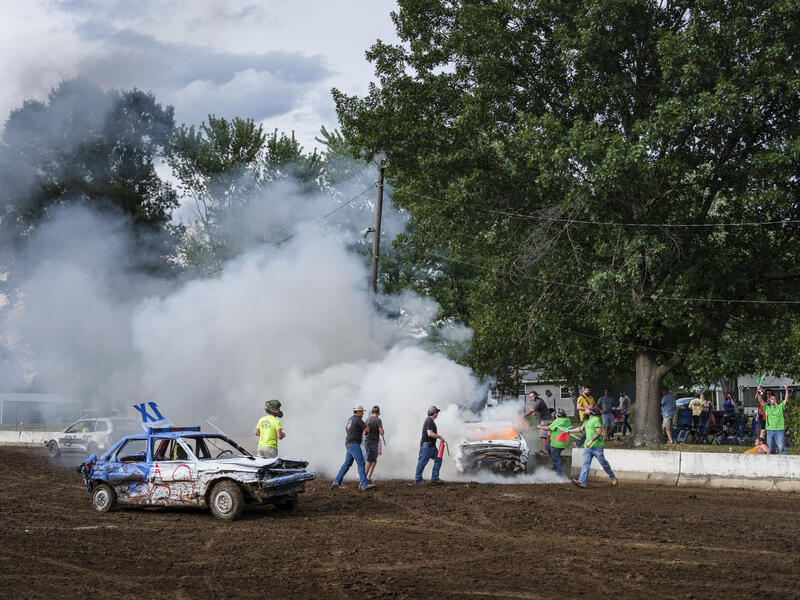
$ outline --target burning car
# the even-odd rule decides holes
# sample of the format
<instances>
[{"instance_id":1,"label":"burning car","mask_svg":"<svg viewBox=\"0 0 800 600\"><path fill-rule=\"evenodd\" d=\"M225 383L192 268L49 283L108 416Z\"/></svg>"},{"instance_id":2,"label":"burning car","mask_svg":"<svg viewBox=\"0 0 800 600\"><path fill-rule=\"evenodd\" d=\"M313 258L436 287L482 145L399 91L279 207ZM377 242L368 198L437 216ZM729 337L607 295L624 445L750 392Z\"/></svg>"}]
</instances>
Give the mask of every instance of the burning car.
<instances>
[{"instance_id":1,"label":"burning car","mask_svg":"<svg viewBox=\"0 0 800 600\"><path fill-rule=\"evenodd\" d=\"M278 509L292 510L296 506L298 494L304 491L305 483L315 478L317 474L307 471L307 462L285 457L269 458L255 457L224 434L201 432L199 427L160 427L150 429L145 433L124 437L100 457L92 455L76 469L82 474L94 511L109 512L116 505L198 506L210 508L213 515L224 520L236 519L247 504L274 504Z\"/></svg>"},{"instance_id":2,"label":"burning car","mask_svg":"<svg viewBox=\"0 0 800 600\"><path fill-rule=\"evenodd\" d=\"M459 444L456 460L456 466L459 472L467 472L485 469L506 473L523 473L527 470L528 454L528 447L520 432L510 423L502 422L472 423L465 440Z\"/></svg>"}]
</instances>

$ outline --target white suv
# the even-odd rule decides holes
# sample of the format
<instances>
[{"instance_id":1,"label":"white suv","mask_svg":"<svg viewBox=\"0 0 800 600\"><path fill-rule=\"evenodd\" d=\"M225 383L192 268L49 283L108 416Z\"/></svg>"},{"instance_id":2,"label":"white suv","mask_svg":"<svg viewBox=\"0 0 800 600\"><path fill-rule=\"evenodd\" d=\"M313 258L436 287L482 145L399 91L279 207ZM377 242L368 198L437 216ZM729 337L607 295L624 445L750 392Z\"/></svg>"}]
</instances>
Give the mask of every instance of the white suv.
<instances>
[{"instance_id":1,"label":"white suv","mask_svg":"<svg viewBox=\"0 0 800 600\"><path fill-rule=\"evenodd\" d=\"M91 455L108 449L124 436L141 431L141 427L135 420L122 417L112 417L108 418L82 418L68 426L64 431L56 434L44 442L49 452L51 457L57 457L62 452L79 452Z\"/></svg>"}]
</instances>

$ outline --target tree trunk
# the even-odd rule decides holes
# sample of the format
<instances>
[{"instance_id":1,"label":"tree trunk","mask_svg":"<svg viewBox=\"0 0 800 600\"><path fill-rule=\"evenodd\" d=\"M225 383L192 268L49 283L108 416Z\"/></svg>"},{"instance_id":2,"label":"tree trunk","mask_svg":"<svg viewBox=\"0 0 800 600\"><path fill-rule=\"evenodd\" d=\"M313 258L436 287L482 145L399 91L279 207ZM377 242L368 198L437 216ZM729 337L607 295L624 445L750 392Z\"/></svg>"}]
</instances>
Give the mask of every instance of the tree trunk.
<instances>
[{"instance_id":1,"label":"tree trunk","mask_svg":"<svg viewBox=\"0 0 800 600\"><path fill-rule=\"evenodd\" d=\"M661 422L661 395L660 391L664 376L680 362L680 358L674 357L663 364L658 364L654 353L641 350L636 353L636 404L634 425L632 434L628 441L629 445L636 446L657 447L663 445Z\"/></svg>"}]
</instances>

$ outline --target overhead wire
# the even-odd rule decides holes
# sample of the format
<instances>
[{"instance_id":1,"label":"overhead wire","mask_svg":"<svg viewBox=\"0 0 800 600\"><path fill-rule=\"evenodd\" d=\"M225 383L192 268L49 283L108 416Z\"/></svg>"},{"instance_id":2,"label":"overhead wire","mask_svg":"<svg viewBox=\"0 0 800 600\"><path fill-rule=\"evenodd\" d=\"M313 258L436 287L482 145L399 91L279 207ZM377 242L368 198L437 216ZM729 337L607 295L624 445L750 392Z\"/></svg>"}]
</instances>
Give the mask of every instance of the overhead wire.
<instances>
[{"instance_id":1,"label":"overhead wire","mask_svg":"<svg viewBox=\"0 0 800 600\"><path fill-rule=\"evenodd\" d=\"M793 305L800 304L800 300L761 300L714 298L665 296L660 294L652 294L651 299L656 302L662 300L705 303L754 304L773 305ZM544 282L553 285L568 287L578 289L596 291L591 286L554 281L541 277L532 276L485 266L428 251L428 253L443 259L468 265L481 269L497 273L498 272L525 279ZM541 217L545 219L560 222L588 223L595 224L614 224L627 225L623 223L599 222L582 221L569 219L552 219ZM727 224L707 224L703 226L714 226L755 225L760 223L750 222L751 223ZM410 192L405 192L415 196L435 201L443 201L434 197ZM764 222L759 224L792 223L800 223L800 221L789 220L777 222ZM480 210L502 214L514 214L476 207ZM657 227L657 224L644 224L642 225ZM682 226L690 227L690 223ZM672 226L681 226L674 223Z\"/></svg>"},{"instance_id":2,"label":"overhead wire","mask_svg":"<svg viewBox=\"0 0 800 600\"><path fill-rule=\"evenodd\" d=\"M608 221L596 221L567 218L562 218L505 211L477 206L473 206L472 209L521 219L592 225L629 227L660 228L700 228L765 226L788 225L800 224L800 219L789 219L765 221L725 222L703 223L643 223ZM446 202L443 199L406 190L402 193L437 202Z\"/></svg>"},{"instance_id":3,"label":"overhead wire","mask_svg":"<svg viewBox=\"0 0 800 600\"><path fill-rule=\"evenodd\" d=\"M646 346L622 341L610 338L605 338L582 332L572 330L558 326L553 326L554 329L576 336L592 339L606 343L612 343L632 348L676 356L684 358L690 355L687 353ZM698 358L707 359L719 363L733 363L758 367L763 371L768 370L780 372L788 372L792 369L788 369L786 365L777 365L767 366L762 361L756 360L751 360L723 359L718 356L703 354L693 355Z\"/></svg>"}]
</instances>

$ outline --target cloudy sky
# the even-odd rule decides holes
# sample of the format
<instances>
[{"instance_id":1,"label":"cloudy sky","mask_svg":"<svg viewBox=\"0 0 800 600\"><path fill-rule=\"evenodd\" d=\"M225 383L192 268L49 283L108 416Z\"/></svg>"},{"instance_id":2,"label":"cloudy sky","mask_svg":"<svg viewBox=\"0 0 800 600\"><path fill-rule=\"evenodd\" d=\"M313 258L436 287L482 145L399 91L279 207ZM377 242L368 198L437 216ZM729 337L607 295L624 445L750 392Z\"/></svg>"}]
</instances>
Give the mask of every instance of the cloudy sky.
<instances>
[{"instance_id":1,"label":"cloudy sky","mask_svg":"<svg viewBox=\"0 0 800 600\"><path fill-rule=\"evenodd\" d=\"M396 37L389 13L396 8L395 0L73 0L0 0L0 113L3 123L11 110L28 98L44 99L49 89L63 79L83 76L104 87L138 88L154 92L160 102L175 105L177 122L201 122L207 115L251 117L265 124L266 129L295 130L308 151L321 125L336 127L336 115L329 91L333 87L363 96L374 72L363 53L377 39L394 43Z\"/></svg>"}]
</instances>

